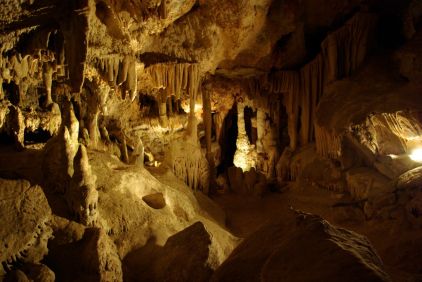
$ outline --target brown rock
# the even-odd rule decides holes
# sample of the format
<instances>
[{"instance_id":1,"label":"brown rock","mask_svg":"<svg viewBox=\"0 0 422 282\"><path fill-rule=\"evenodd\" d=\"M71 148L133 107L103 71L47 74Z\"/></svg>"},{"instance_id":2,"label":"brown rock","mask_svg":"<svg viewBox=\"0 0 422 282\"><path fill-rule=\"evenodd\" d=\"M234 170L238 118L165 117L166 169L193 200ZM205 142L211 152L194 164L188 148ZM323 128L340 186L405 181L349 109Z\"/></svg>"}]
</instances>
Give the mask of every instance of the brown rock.
<instances>
[{"instance_id":1,"label":"brown rock","mask_svg":"<svg viewBox=\"0 0 422 282\"><path fill-rule=\"evenodd\" d=\"M229 257L213 275L212 281L285 281L343 281L391 281L388 275L384 272L382 263L368 239L361 235L332 225L318 216L303 213L299 213L287 222L280 222L263 227L240 244Z\"/></svg>"}]
</instances>

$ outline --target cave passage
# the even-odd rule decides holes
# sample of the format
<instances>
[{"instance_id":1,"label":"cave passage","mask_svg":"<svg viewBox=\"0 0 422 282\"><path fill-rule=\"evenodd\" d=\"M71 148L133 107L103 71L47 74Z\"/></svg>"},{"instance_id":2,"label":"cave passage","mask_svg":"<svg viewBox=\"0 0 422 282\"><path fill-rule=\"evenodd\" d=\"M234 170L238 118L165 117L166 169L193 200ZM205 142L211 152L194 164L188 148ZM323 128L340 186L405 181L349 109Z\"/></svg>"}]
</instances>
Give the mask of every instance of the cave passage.
<instances>
[{"instance_id":1,"label":"cave passage","mask_svg":"<svg viewBox=\"0 0 422 282\"><path fill-rule=\"evenodd\" d=\"M224 119L221 131L219 143L221 147L221 162L217 169L217 175L226 172L227 168L233 166L233 161L236 150L236 142L238 131L237 121L238 117L237 112L237 107L236 102L228 113Z\"/></svg>"}]
</instances>

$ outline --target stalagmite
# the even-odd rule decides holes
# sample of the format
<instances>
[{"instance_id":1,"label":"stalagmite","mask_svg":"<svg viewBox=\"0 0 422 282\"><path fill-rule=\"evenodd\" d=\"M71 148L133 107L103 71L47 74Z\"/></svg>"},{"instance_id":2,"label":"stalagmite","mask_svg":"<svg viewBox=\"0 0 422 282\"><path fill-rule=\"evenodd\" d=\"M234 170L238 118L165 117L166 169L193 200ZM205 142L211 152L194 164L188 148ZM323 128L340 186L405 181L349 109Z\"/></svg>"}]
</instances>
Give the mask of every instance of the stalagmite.
<instances>
[{"instance_id":1,"label":"stalagmite","mask_svg":"<svg viewBox=\"0 0 422 282\"><path fill-rule=\"evenodd\" d=\"M92 173L87 154L86 149L83 145L79 145L79 148L73 163L74 171L68 191L66 193L66 199L70 208L78 216L78 221L85 225L92 226L96 224L97 218L98 193L96 189L96 176Z\"/></svg>"},{"instance_id":2,"label":"stalagmite","mask_svg":"<svg viewBox=\"0 0 422 282\"><path fill-rule=\"evenodd\" d=\"M144 159L145 149L142 140L138 135L134 151L133 152L131 155L131 159L130 163L142 167L144 166Z\"/></svg>"},{"instance_id":3,"label":"stalagmite","mask_svg":"<svg viewBox=\"0 0 422 282\"><path fill-rule=\"evenodd\" d=\"M167 107L167 103L165 102L160 102L159 105L159 115L160 123L162 126L163 127L168 127Z\"/></svg>"},{"instance_id":4,"label":"stalagmite","mask_svg":"<svg viewBox=\"0 0 422 282\"><path fill-rule=\"evenodd\" d=\"M111 144L111 140L107 129L105 126L102 126L100 129L101 137L105 140L107 144Z\"/></svg>"},{"instance_id":5,"label":"stalagmite","mask_svg":"<svg viewBox=\"0 0 422 282\"><path fill-rule=\"evenodd\" d=\"M236 143L236 148L237 148L235 153L233 162L236 167L240 167L244 172L250 170L251 168L256 166L255 159L252 155L253 151L249 142L249 140L246 132L244 114L245 105L239 101L237 104L237 111L238 117L237 121L238 127L238 133Z\"/></svg>"},{"instance_id":6,"label":"stalagmite","mask_svg":"<svg viewBox=\"0 0 422 282\"><path fill-rule=\"evenodd\" d=\"M129 158L128 153L126 139L125 135L123 134L122 138L121 149L122 161L126 163L130 162L129 161Z\"/></svg>"},{"instance_id":7,"label":"stalagmite","mask_svg":"<svg viewBox=\"0 0 422 282\"><path fill-rule=\"evenodd\" d=\"M91 145L94 149L97 146L100 139L100 133L98 127L98 121L99 111L95 111L97 112L91 112L88 114L89 116L88 133L89 131L90 147Z\"/></svg>"}]
</instances>

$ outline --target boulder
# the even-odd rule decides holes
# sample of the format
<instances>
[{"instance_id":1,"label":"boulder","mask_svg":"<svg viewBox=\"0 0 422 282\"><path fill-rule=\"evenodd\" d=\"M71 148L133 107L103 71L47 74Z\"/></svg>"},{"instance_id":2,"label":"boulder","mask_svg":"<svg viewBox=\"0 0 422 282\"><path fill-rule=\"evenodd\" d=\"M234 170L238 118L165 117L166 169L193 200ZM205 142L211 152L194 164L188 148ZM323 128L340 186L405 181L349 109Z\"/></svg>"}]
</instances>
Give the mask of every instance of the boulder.
<instances>
[{"instance_id":1,"label":"boulder","mask_svg":"<svg viewBox=\"0 0 422 282\"><path fill-rule=\"evenodd\" d=\"M245 191L244 185L243 174L242 169L237 167L229 167L227 171L229 183L232 190L233 191L237 193L241 193Z\"/></svg>"},{"instance_id":2,"label":"boulder","mask_svg":"<svg viewBox=\"0 0 422 282\"><path fill-rule=\"evenodd\" d=\"M209 256L211 241L210 235L201 222L197 222L169 238L162 248L151 241L145 246L128 254L124 260L125 268L125 281L139 281L140 276L145 281L208 281L212 273L212 269L208 266L207 261Z\"/></svg>"},{"instance_id":3,"label":"boulder","mask_svg":"<svg viewBox=\"0 0 422 282\"><path fill-rule=\"evenodd\" d=\"M55 273L58 281L123 281L121 262L116 247L113 242L108 236L102 228L88 228L73 222L75 226L61 231L67 234L59 233L57 240L53 240L51 249L46 261ZM80 235L70 234L81 228L85 228L81 239ZM69 225L73 223L69 222Z\"/></svg>"},{"instance_id":4,"label":"boulder","mask_svg":"<svg viewBox=\"0 0 422 282\"><path fill-rule=\"evenodd\" d=\"M396 185L397 189L410 189L420 187L422 186L422 166L418 166L420 167L415 168L404 173L398 177Z\"/></svg>"},{"instance_id":5,"label":"boulder","mask_svg":"<svg viewBox=\"0 0 422 282\"><path fill-rule=\"evenodd\" d=\"M240 244L214 274L211 281L323 281L391 281L389 277L383 270L383 264L372 245L366 237L350 231L332 225L318 216L299 212L295 214L292 213L288 220L264 226Z\"/></svg>"},{"instance_id":6,"label":"boulder","mask_svg":"<svg viewBox=\"0 0 422 282\"><path fill-rule=\"evenodd\" d=\"M382 218L389 218L390 210L396 202L396 197L394 193L395 187L390 179L371 168L363 167L350 169L346 175L348 190L352 197L357 201L364 202L363 209L366 217L371 218L375 216Z\"/></svg>"},{"instance_id":7,"label":"boulder","mask_svg":"<svg viewBox=\"0 0 422 282\"><path fill-rule=\"evenodd\" d=\"M357 200L368 200L370 201L385 195L392 193L395 189L390 180L376 171L370 168L365 167L362 167L349 170L346 175L348 190L352 197Z\"/></svg>"}]
</instances>

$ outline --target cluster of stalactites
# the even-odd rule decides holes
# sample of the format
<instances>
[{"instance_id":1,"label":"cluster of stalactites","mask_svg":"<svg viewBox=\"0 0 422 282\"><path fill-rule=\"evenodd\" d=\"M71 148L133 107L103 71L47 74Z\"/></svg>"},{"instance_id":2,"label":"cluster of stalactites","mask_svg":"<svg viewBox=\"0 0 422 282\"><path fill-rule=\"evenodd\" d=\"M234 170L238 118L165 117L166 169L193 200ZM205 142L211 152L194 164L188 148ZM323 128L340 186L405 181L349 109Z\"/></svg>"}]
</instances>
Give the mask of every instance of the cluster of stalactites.
<instances>
[{"instance_id":1,"label":"cluster of stalactites","mask_svg":"<svg viewBox=\"0 0 422 282\"><path fill-rule=\"evenodd\" d=\"M108 82L110 86L114 87L123 86L123 94L127 91L129 95L132 100L135 98L137 90L137 77L136 58L127 55L123 57L113 56L105 58L97 59L95 63L96 67Z\"/></svg>"},{"instance_id":2,"label":"cluster of stalactites","mask_svg":"<svg viewBox=\"0 0 422 282\"><path fill-rule=\"evenodd\" d=\"M182 180L192 189L196 191L200 190L204 192L204 193L208 193L209 183L209 168L208 163L204 156L199 148L194 148L193 145L187 155L185 150L181 150L175 154L173 153L171 160L171 166L174 173L178 178Z\"/></svg>"},{"instance_id":3,"label":"cluster of stalactites","mask_svg":"<svg viewBox=\"0 0 422 282\"><path fill-rule=\"evenodd\" d=\"M152 65L146 69L147 72L150 76L156 88L163 88L167 98L173 94L179 100L183 93L187 93L191 97L196 97L199 89L200 77L199 68L197 64L183 63L165 63Z\"/></svg>"},{"instance_id":4,"label":"cluster of stalactites","mask_svg":"<svg viewBox=\"0 0 422 282\"><path fill-rule=\"evenodd\" d=\"M324 127L320 127L316 122L315 124L315 139L318 145L316 148L318 153L322 156L326 156L334 158L340 157L342 152L342 135L338 134L334 131Z\"/></svg>"},{"instance_id":5,"label":"cluster of stalactites","mask_svg":"<svg viewBox=\"0 0 422 282\"><path fill-rule=\"evenodd\" d=\"M2 86L2 82L10 83L13 81L19 90L19 101L24 102L28 89L32 85L36 85L42 80L47 93L47 104L52 104L51 96L51 92L53 77L54 74L61 77L65 77L66 75L64 65L60 65L60 61L56 60L54 52L49 51L40 51L35 55L26 55L22 56L19 52L9 56L0 55L0 99L4 99L4 94Z\"/></svg>"},{"instance_id":6,"label":"cluster of stalactites","mask_svg":"<svg viewBox=\"0 0 422 282\"><path fill-rule=\"evenodd\" d=\"M323 94L325 86L329 83L351 75L362 63L365 57L373 30L377 19L372 14L364 13L358 13L340 29L328 35L321 45L321 52L313 60L298 71L279 71L260 78L257 82L258 86L250 87L253 93L268 91L266 92L284 94L284 102L288 117L288 122L290 142L290 146L293 150L299 145L305 145L315 140L318 152L326 156L340 154L340 142L338 136L325 130L322 126L316 125L316 111L319 101Z\"/></svg>"}]
</instances>

